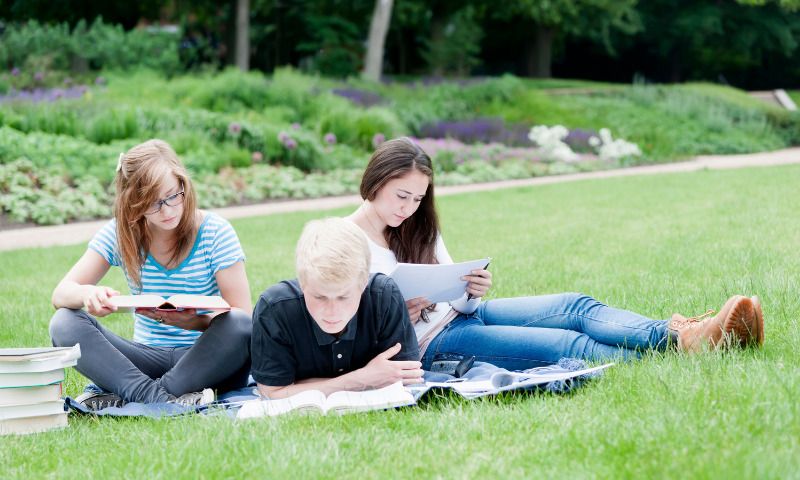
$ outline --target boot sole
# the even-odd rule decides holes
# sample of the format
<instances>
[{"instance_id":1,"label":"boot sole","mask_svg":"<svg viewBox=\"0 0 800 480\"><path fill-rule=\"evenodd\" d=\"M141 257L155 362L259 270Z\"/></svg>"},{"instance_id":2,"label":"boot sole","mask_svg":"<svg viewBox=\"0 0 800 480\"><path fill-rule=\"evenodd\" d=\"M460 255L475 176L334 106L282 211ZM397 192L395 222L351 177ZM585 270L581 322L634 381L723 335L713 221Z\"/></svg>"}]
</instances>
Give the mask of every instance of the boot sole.
<instances>
[{"instance_id":1,"label":"boot sole","mask_svg":"<svg viewBox=\"0 0 800 480\"><path fill-rule=\"evenodd\" d=\"M725 318L722 327L725 338L723 340L723 344L738 345L745 346L752 342L754 338L758 338L756 313L752 299L745 297L741 297L732 306Z\"/></svg>"},{"instance_id":2,"label":"boot sole","mask_svg":"<svg viewBox=\"0 0 800 480\"><path fill-rule=\"evenodd\" d=\"M754 337L754 342L755 346L759 347L763 345L764 339L764 326L763 311L759 299L756 295L750 298L753 305L755 316L755 328L756 334Z\"/></svg>"}]
</instances>

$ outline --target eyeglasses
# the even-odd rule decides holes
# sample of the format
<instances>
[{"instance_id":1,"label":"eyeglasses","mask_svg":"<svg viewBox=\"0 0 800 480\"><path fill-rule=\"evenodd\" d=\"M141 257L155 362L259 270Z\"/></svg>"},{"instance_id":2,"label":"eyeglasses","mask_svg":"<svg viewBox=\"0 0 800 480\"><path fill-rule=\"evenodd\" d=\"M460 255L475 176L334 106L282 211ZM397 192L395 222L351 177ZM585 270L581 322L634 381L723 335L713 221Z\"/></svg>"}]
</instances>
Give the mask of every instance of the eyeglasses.
<instances>
[{"instance_id":1,"label":"eyeglasses","mask_svg":"<svg viewBox=\"0 0 800 480\"><path fill-rule=\"evenodd\" d=\"M182 191L177 193L160 200L153 202L149 208L145 213L145 215L152 215L158 213L164 205L174 207L182 204L186 193Z\"/></svg>"}]
</instances>

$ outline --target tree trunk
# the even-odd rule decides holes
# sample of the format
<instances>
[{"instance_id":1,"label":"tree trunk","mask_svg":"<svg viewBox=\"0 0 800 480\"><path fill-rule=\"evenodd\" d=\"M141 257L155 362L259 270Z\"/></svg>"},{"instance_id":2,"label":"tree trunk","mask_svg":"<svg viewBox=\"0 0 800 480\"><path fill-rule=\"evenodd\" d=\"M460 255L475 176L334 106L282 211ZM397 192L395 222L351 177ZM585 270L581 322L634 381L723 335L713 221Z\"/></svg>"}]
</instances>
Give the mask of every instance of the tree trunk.
<instances>
[{"instance_id":1,"label":"tree trunk","mask_svg":"<svg viewBox=\"0 0 800 480\"><path fill-rule=\"evenodd\" d=\"M249 0L236 0L236 6L235 61L236 65L241 71L249 71L250 44L249 39L249 13L250 11Z\"/></svg>"},{"instance_id":2,"label":"tree trunk","mask_svg":"<svg viewBox=\"0 0 800 480\"><path fill-rule=\"evenodd\" d=\"M540 26L536 26L534 36L527 38L526 53L526 76L538 78L551 78L552 47L555 31L553 28Z\"/></svg>"},{"instance_id":3,"label":"tree trunk","mask_svg":"<svg viewBox=\"0 0 800 480\"><path fill-rule=\"evenodd\" d=\"M393 4L393 0L376 0L370 27L367 49L364 62L365 66L362 75L363 78L374 81L379 81L382 73L385 40L389 27Z\"/></svg>"},{"instance_id":4,"label":"tree trunk","mask_svg":"<svg viewBox=\"0 0 800 480\"><path fill-rule=\"evenodd\" d=\"M669 53L669 63L670 67L669 76L671 83L678 83L682 81L682 56L677 48Z\"/></svg>"}]
</instances>

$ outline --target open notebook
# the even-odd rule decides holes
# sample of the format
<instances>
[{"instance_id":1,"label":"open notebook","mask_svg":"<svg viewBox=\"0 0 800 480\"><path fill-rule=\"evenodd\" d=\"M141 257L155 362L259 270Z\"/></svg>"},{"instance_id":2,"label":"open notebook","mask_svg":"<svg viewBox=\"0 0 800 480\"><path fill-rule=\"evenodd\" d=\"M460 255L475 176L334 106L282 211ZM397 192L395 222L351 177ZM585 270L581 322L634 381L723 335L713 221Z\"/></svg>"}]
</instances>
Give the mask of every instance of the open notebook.
<instances>
[{"instance_id":1,"label":"open notebook","mask_svg":"<svg viewBox=\"0 0 800 480\"><path fill-rule=\"evenodd\" d=\"M383 388L364 391L341 391L333 393L326 397L324 393L318 390L308 390L287 398L271 400L261 399L247 401L243 403L237 415L237 419L243 419L270 416L277 416L292 412L303 413L317 413L324 414L331 413L340 414L392 408L416 404L414 398L403 386L402 382L398 382Z\"/></svg>"}]
</instances>

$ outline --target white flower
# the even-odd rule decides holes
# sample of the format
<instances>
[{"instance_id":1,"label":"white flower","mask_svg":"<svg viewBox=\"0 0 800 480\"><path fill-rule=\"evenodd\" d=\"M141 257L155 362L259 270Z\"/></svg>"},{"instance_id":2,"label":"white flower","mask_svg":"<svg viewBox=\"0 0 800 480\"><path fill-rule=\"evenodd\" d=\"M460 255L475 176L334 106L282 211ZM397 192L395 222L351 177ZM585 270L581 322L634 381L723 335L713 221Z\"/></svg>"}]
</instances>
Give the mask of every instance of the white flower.
<instances>
[{"instance_id":1,"label":"white flower","mask_svg":"<svg viewBox=\"0 0 800 480\"><path fill-rule=\"evenodd\" d=\"M628 157L641 156L642 152L637 145L622 139L618 139L614 140L609 129L603 127L599 132L600 138L592 137L589 140L589 144L595 148L601 160L614 161Z\"/></svg>"},{"instance_id":2,"label":"white flower","mask_svg":"<svg viewBox=\"0 0 800 480\"><path fill-rule=\"evenodd\" d=\"M540 152L545 159L552 161L573 162L579 160L579 156L573 152L569 146L563 141L569 133L567 128L561 125L557 125L550 127L543 125L539 125L533 127L529 133L528 138L540 147Z\"/></svg>"}]
</instances>

